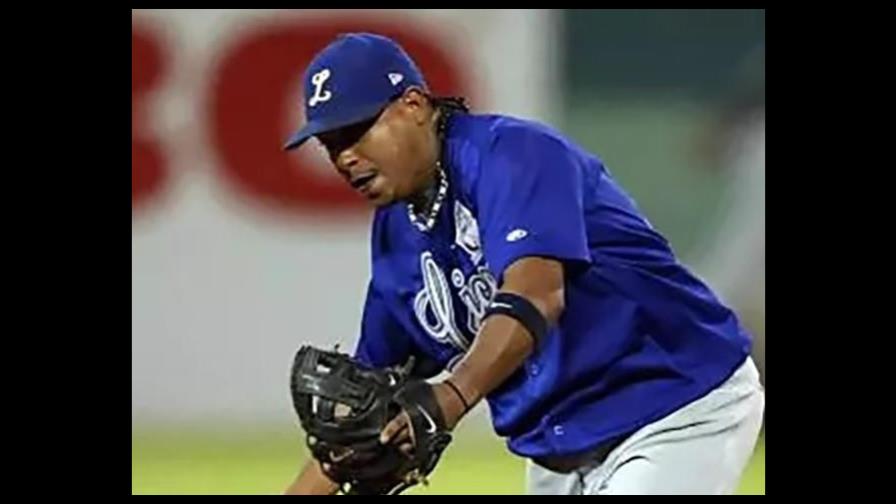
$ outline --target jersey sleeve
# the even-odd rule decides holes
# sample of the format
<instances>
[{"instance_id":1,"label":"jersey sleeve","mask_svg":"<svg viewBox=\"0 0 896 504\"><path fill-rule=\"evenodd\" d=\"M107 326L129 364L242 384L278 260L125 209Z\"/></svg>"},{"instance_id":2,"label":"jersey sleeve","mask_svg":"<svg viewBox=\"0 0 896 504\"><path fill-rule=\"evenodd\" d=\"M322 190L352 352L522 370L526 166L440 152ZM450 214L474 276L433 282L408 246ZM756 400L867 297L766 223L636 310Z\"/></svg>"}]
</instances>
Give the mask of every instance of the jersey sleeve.
<instances>
[{"instance_id":1,"label":"jersey sleeve","mask_svg":"<svg viewBox=\"0 0 896 504\"><path fill-rule=\"evenodd\" d=\"M368 287L362 318L361 333L355 351L355 358L368 365L375 367L386 367L405 363L412 352L411 338L396 320L389 310L387 303L371 282Z\"/></svg>"},{"instance_id":2,"label":"jersey sleeve","mask_svg":"<svg viewBox=\"0 0 896 504\"><path fill-rule=\"evenodd\" d=\"M518 259L531 256L548 257L579 266L591 262L584 217L581 167L572 150L562 141L536 129L513 127L497 132L483 166L476 192L479 225L484 254L489 266L496 278L502 279L505 269Z\"/></svg>"}]
</instances>

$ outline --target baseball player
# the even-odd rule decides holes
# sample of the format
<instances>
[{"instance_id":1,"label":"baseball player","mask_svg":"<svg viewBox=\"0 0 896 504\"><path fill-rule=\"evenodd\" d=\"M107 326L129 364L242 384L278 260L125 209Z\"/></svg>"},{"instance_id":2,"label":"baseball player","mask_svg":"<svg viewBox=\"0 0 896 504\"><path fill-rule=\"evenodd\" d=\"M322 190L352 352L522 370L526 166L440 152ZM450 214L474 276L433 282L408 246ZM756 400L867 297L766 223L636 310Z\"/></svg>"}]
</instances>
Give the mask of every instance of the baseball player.
<instances>
[{"instance_id":1,"label":"baseball player","mask_svg":"<svg viewBox=\"0 0 896 504\"><path fill-rule=\"evenodd\" d=\"M371 235L371 272L355 358L374 367L396 366L415 356L418 375L431 378L446 370L447 378L431 386L440 414L450 430L480 401L488 401L495 432L506 439L510 452L527 459L527 490L534 494L708 494L734 492L757 440L765 399L750 352L751 342L734 313L678 261L668 243L649 223L599 159L547 125L507 116L470 114L462 99L432 96L415 62L392 39L370 33L343 34L316 55L303 76L306 124L287 141L286 149L297 148L313 136L326 149L337 172L376 208ZM330 494L337 490L319 461L311 460L288 488L286 494ZM410 449L414 440L406 413L400 413L383 430L379 441Z\"/></svg>"}]
</instances>

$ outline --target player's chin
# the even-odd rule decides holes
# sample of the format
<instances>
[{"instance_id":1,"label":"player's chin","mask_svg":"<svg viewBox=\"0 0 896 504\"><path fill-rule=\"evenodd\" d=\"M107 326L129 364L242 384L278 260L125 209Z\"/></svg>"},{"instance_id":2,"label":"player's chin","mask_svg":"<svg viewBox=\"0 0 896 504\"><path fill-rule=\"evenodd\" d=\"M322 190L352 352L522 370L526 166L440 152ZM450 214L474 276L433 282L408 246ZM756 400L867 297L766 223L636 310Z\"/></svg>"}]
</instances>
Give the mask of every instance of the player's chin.
<instances>
[{"instance_id":1,"label":"player's chin","mask_svg":"<svg viewBox=\"0 0 896 504\"><path fill-rule=\"evenodd\" d=\"M393 193L389 191L384 191L368 194L367 197L368 202L375 207L384 207L393 204L396 200Z\"/></svg>"}]
</instances>

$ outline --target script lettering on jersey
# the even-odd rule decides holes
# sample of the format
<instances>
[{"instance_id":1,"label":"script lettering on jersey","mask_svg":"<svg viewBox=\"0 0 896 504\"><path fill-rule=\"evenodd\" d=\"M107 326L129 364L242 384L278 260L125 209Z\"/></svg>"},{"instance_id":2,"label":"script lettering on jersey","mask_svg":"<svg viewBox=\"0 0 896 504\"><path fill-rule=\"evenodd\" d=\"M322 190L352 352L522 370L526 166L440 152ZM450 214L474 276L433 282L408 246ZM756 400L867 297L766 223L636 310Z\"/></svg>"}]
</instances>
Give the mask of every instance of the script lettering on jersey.
<instances>
[{"instance_id":1,"label":"script lettering on jersey","mask_svg":"<svg viewBox=\"0 0 896 504\"><path fill-rule=\"evenodd\" d=\"M486 309L494 296L496 291L496 282L494 278L486 267L480 266L475 274L471 275L467 282L455 282L454 286L459 289L459 296L467 310L467 327L471 334L477 334L481 326L481 321ZM459 270L454 270L459 276L452 275L454 281L463 277Z\"/></svg>"},{"instance_id":2,"label":"script lettering on jersey","mask_svg":"<svg viewBox=\"0 0 896 504\"><path fill-rule=\"evenodd\" d=\"M420 264L424 286L415 298L414 307L417 318L423 328L437 341L452 345L463 353L469 348L470 342L479 330L484 312L496 292L496 281L485 266L479 266L476 272L467 279L459 269L452 270L450 283L441 267L435 261L431 252L421 253ZM457 296L466 312L466 335L457 325L453 290L457 292Z\"/></svg>"}]
</instances>

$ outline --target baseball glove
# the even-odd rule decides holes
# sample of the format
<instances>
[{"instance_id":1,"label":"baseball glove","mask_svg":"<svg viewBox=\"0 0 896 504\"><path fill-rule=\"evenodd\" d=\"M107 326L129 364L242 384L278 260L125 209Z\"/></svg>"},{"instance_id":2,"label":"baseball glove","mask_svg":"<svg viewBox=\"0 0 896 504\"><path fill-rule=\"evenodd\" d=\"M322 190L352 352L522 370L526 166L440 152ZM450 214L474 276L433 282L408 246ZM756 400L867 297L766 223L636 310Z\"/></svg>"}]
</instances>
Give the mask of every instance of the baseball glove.
<instances>
[{"instance_id":1,"label":"baseball glove","mask_svg":"<svg viewBox=\"0 0 896 504\"><path fill-rule=\"evenodd\" d=\"M441 411L429 384L411 376L413 357L405 366L380 369L368 367L335 349L329 352L304 345L296 354L291 373L291 394L310 452L321 464L326 475L339 485L341 493L367 495L395 495L419 483L424 483L452 438L446 427ZM404 454L395 444L381 444L378 437L386 425L403 410L408 414L414 446L411 455Z\"/></svg>"}]
</instances>

